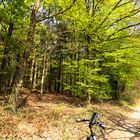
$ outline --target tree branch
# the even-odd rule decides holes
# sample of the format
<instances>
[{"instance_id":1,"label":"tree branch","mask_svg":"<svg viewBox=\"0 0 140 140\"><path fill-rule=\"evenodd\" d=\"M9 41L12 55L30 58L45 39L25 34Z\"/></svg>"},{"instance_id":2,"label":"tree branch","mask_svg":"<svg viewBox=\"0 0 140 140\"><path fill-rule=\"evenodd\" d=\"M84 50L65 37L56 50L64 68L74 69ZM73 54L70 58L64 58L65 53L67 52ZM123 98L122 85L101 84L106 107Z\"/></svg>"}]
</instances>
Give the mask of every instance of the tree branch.
<instances>
[{"instance_id":1,"label":"tree branch","mask_svg":"<svg viewBox=\"0 0 140 140\"><path fill-rule=\"evenodd\" d=\"M41 18L36 21L39 22L40 22L46 19L49 19L56 16L60 15L64 13L73 7L76 1L77 0L73 0L72 4L64 10L54 14L50 16L45 16L39 17Z\"/></svg>"},{"instance_id":2,"label":"tree branch","mask_svg":"<svg viewBox=\"0 0 140 140\"><path fill-rule=\"evenodd\" d=\"M140 12L140 8L134 10L130 12L132 12L132 13L121 18L116 20L112 23L110 24L108 28L110 28L113 24L118 22L122 20L130 17L135 15ZM133 14L133 12L134 12L134 13Z\"/></svg>"},{"instance_id":3,"label":"tree branch","mask_svg":"<svg viewBox=\"0 0 140 140\"><path fill-rule=\"evenodd\" d=\"M134 1L135 0L131 0L129 1L124 3L118 6L118 8L128 4Z\"/></svg>"},{"instance_id":4,"label":"tree branch","mask_svg":"<svg viewBox=\"0 0 140 140\"><path fill-rule=\"evenodd\" d=\"M107 15L101 23L95 30L97 32L99 28L103 25L111 14L118 6L122 1L123 0L119 0L112 9Z\"/></svg>"},{"instance_id":5,"label":"tree branch","mask_svg":"<svg viewBox=\"0 0 140 140\"><path fill-rule=\"evenodd\" d=\"M109 38L106 40L104 41L112 41L118 39L123 39L133 36L131 35L127 35L125 36L120 36L109 39Z\"/></svg>"},{"instance_id":6,"label":"tree branch","mask_svg":"<svg viewBox=\"0 0 140 140\"><path fill-rule=\"evenodd\" d=\"M107 40L108 40L114 35L119 32L124 31L122 30L128 29L132 27L140 25L140 22L138 22L138 23L130 25L127 26L120 29L108 36Z\"/></svg>"}]
</instances>

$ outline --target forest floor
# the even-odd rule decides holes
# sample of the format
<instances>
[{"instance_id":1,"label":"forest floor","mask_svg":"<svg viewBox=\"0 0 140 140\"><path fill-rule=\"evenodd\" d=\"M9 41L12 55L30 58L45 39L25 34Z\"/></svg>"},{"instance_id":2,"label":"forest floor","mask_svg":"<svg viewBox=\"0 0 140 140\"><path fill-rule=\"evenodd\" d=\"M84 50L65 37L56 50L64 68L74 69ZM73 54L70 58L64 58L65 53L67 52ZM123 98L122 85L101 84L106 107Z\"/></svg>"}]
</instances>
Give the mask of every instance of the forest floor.
<instances>
[{"instance_id":1,"label":"forest floor","mask_svg":"<svg viewBox=\"0 0 140 140\"><path fill-rule=\"evenodd\" d=\"M11 112L8 108L4 106L0 106L0 140L84 140L87 135L89 135L88 125L85 123L77 123L75 119L84 118L89 118L93 112L97 112L100 114L100 118L106 125L106 131L100 132L97 128L96 131L98 140L140 140L140 104L131 109L127 107L123 107L120 105L111 101L107 102L94 103L90 105L86 105L78 99L73 99L72 97L68 97L63 95L49 94L45 94L42 98L42 100L39 99L36 93L29 95L24 93L24 97L28 97L24 106L19 108L19 111L15 114Z\"/></svg>"}]
</instances>

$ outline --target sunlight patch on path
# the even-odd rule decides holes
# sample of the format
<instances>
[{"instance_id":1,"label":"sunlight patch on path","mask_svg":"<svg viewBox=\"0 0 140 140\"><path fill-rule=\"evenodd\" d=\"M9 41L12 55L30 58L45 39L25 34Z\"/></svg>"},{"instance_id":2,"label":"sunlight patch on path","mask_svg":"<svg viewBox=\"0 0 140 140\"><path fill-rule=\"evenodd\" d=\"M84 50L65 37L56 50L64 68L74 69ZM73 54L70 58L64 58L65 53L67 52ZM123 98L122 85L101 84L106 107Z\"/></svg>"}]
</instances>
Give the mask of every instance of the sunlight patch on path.
<instances>
[{"instance_id":1,"label":"sunlight patch on path","mask_svg":"<svg viewBox=\"0 0 140 140\"><path fill-rule=\"evenodd\" d=\"M131 112L130 116L133 120L134 119L140 120L140 105L136 107L135 107L134 111L135 110L132 114Z\"/></svg>"}]
</instances>

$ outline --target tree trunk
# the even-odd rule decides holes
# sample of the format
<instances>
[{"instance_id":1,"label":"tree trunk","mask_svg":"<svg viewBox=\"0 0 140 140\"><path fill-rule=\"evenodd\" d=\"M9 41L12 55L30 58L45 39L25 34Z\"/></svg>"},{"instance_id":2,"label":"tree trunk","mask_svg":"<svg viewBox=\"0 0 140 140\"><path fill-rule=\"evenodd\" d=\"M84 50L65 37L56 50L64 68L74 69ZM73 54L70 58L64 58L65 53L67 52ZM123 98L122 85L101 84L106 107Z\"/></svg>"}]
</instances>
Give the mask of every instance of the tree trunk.
<instances>
[{"instance_id":1,"label":"tree trunk","mask_svg":"<svg viewBox=\"0 0 140 140\"><path fill-rule=\"evenodd\" d=\"M51 66L52 61L51 58L52 60L50 53L49 55L48 68L48 81L47 79L48 83L48 89L50 93L52 90L52 83L53 85L52 80L52 72L51 74L52 68L52 64Z\"/></svg>"},{"instance_id":2,"label":"tree trunk","mask_svg":"<svg viewBox=\"0 0 140 140\"><path fill-rule=\"evenodd\" d=\"M30 86L32 90L32 88L34 80L34 75L35 67L35 63L36 59L35 61L36 57L35 59L36 51L34 49L34 53L31 66L30 77L30 82L31 86Z\"/></svg>"},{"instance_id":3,"label":"tree trunk","mask_svg":"<svg viewBox=\"0 0 140 140\"><path fill-rule=\"evenodd\" d=\"M62 74L61 76L62 72L62 52L60 52L60 57L58 67L58 74L57 87L57 93L60 93L61 91L61 86ZM61 46L60 49L62 49Z\"/></svg>"},{"instance_id":4,"label":"tree trunk","mask_svg":"<svg viewBox=\"0 0 140 140\"><path fill-rule=\"evenodd\" d=\"M17 60L18 63L16 68L15 75L13 79L12 85L11 96L10 101L12 110L15 112L17 111L18 100L19 94L20 93L22 88L23 78L24 76L27 63L27 58L25 57L27 57L25 53L24 53L22 58L20 59L18 55Z\"/></svg>"},{"instance_id":5,"label":"tree trunk","mask_svg":"<svg viewBox=\"0 0 140 140\"><path fill-rule=\"evenodd\" d=\"M35 57L35 63L34 70L33 83L33 89L35 89L37 84L37 74L38 66L38 62Z\"/></svg>"},{"instance_id":6,"label":"tree trunk","mask_svg":"<svg viewBox=\"0 0 140 140\"><path fill-rule=\"evenodd\" d=\"M46 46L44 47L45 51L44 49L43 63L43 68L41 82L41 94L43 94L44 88L44 82L46 74L46 59L47 55L46 54Z\"/></svg>"},{"instance_id":7,"label":"tree trunk","mask_svg":"<svg viewBox=\"0 0 140 140\"><path fill-rule=\"evenodd\" d=\"M17 73L15 81L12 88L12 96L11 94L12 98L11 98L12 100L12 110L15 112L17 109L18 96L20 92L21 84L23 80L25 73L26 68L28 63L28 58L33 47L33 41L35 32L36 24L36 15L40 6L40 0L35 0L35 6L33 7L30 19L29 31L27 37L27 46L26 50L25 50L23 55L21 59L20 58L20 62L18 68L18 73Z\"/></svg>"}]
</instances>

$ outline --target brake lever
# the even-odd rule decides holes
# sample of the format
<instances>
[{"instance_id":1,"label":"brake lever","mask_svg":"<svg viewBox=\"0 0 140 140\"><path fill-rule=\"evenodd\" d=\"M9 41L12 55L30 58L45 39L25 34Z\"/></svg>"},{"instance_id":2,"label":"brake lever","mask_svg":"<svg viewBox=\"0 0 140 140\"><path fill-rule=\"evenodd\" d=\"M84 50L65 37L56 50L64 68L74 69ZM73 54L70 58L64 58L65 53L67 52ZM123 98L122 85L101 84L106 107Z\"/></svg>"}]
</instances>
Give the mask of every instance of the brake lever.
<instances>
[{"instance_id":1,"label":"brake lever","mask_svg":"<svg viewBox=\"0 0 140 140\"><path fill-rule=\"evenodd\" d=\"M100 126L104 131L106 127L104 123L98 121L97 124L98 126L99 124L99 128Z\"/></svg>"}]
</instances>

